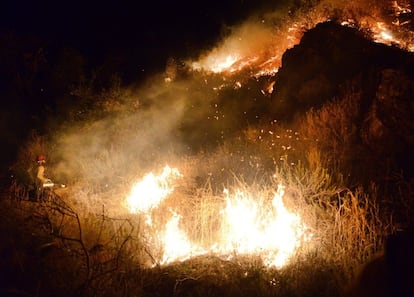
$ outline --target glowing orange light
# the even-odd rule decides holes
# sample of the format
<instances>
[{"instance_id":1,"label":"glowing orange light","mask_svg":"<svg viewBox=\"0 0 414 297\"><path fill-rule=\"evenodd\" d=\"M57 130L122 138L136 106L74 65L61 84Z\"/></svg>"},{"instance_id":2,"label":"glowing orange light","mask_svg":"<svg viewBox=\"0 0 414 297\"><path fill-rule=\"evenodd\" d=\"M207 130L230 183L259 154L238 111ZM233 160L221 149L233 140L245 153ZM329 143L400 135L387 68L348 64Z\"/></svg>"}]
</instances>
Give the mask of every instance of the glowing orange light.
<instances>
[{"instance_id":1,"label":"glowing orange light","mask_svg":"<svg viewBox=\"0 0 414 297\"><path fill-rule=\"evenodd\" d=\"M226 219L226 231L223 235L223 242L221 246L222 252L235 252L245 254L256 254L260 255L267 266L281 267L286 264L289 258L305 239L306 227L301 221L300 217L296 214L289 212L284 205L282 199L284 192L283 186L279 185L277 191L274 195L272 202L273 209L265 208L262 204L243 192L237 191L233 197L227 196L227 205L223 212Z\"/></svg>"},{"instance_id":2,"label":"glowing orange light","mask_svg":"<svg viewBox=\"0 0 414 297\"><path fill-rule=\"evenodd\" d=\"M203 254L207 253L207 251L193 244L188 238L184 231L179 228L179 221L181 216L174 212L172 218L168 222L165 227L165 231L161 239L163 246L163 256L160 264L164 264L169 263L175 261L184 261L192 257Z\"/></svg>"},{"instance_id":3,"label":"glowing orange light","mask_svg":"<svg viewBox=\"0 0 414 297\"><path fill-rule=\"evenodd\" d=\"M131 213L139 213L137 212L145 213L153 208L158 206L167 196L173 192L174 187L172 183L176 178L181 176L180 172L175 168L170 168L167 164L159 176L155 175L151 172L145 175L143 179L134 185L130 194L126 200L127 207Z\"/></svg>"},{"instance_id":4,"label":"glowing orange light","mask_svg":"<svg viewBox=\"0 0 414 297\"><path fill-rule=\"evenodd\" d=\"M185 231L180 228L179 223L181 219L184 224L193 224L198 222L186 222L186 217L178 214L177 210L169 209L173 215L171 219L157 230L155 237L162 247L162 256L158 260L159 264L166 264L176 261L183 261L195 256L211 253L230 259L232 255L239 254L258 255L263 259L263 263L268 266L282 267L294 253L297 248L308 239L310 234L298 215L287 210L283 202L284 190L283 186L279 185L270 204L264 198L260 193L253 194L237 190L231 196L228 190L224 191L226 205L224 209L217 209L217 214L221 214L221 222L216 231L216 237L210 246L202 246L195 241L191 241ZM146 217L147 226L151 226L154 219L152 210L160 206L166 197L174 191L173 181L181 175L178 170L166 166L161 174L157 176L152 173L148 174L132 188L131 194L127 199L128 210L132 213L142 212Z\"/></svg>"},{"instance_id":5,"label":"glowing orange light","mask_svg":"<svg viewBox=\"0 0 414 297\"><path fill-rule=\"evenodd\" d=\"M374 25L372 28L372 29L374 33L374 40L377 42L388 44L388 43L393 42L398 43L398 41L394 39L393 35L383 22L377 22L375 27Z\"/></svg>"},{"instance_id":6,"label":"glowing orange light","mask_svg":"<svg viewBox=\"0 0 414 297\"><path fill-rule=\"evenodd\" d=\"M300 42L301 38L306 30L313 28L316 24L330 20L336 12L327 10L324 5L316 6L309 11L307 17L302 17L293 18L279 27L275 30L270 29L265 20L260 21L260 25L256 23L249 23L243 24L219 46L215 48L209 53L200 58L198 62L192 63L192 69L229 75L248 69L256 77L276 74L281 64L281 58L287 49L291 48ZM412 13L409 1L391 1L388 9L393 12L395 19L387 24L378 14L366 16L368 14L356 12L355 19L351 19L344 13L342 25L371 31L373 41L380 43L397 45L412 52L413 48L414 33L410 30L404 30L403 26L412 22L403 16ZM349 7L343 2L343 7L345 12Z\"/></svg>"},{"instance_id":7,"label":"glowing orange light","mask_svg":"<svg viewBox=\"0 0 414 297\"><path fill-rule=\"evenodd\" d=\"M193 69L197 70L206 69L210 71L215 73L219 73L225 70L230 68L233 64L237 62L239 58L235 55L231 54L228 55L224 54L218 54L216 55L211 55L204 60L199 62L194 62L192 65Z\"/></svg>"}]
</instances>

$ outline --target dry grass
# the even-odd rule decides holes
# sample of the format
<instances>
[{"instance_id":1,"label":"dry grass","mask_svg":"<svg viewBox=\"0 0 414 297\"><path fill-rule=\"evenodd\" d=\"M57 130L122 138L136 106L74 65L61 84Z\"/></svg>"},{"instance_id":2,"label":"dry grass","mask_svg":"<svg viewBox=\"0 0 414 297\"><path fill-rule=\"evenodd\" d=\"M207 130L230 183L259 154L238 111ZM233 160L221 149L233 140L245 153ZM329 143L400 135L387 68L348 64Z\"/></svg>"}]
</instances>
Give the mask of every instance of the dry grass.
<instances>
[{"instance_id":1,"label":"dry grass","mask_svg":"<svg viewBox=\"0 0 414 297\"><path fill-rule=\"evenodd\" d=\"M375 201L359 190L353 192L337 184L340 177L332 177L327 170L318 165L320 156L316 150L308 154L307 164L313 164L309 169L301 163L294 165L283 162L269 177L262 176L250 184L234 175L228 178L226 185L230 190L236 189L257 194L258 199L269 199L281 181L286 189L285 202L290 209L300 214L313 233L312 243L301 248L288 266L279 271L266 268L259 259L237 257L232 260L204 257L160 268L159 273L146 267L140 290L146 290L161 286L158 290L166 290L180 296L187 294L235 296L242 296L242 291L256 292L262 296L306 296L323 291L320 296L339 296L341 289L352 280L359 266L381 249L386 234L390 233L392 222L381 219ZM65 198L71 212L65 212L59 207L48 206L42 215L58 233L53 233L53 238L75 253L71 256L79 263L83 263L82 273L76 273L83 281L83 285L77 288L91 294L100 288L111 294L115 293L104 282L114 286L127 285L130 280L126 273L135 274L138 268L157 263L160 251L150 238L155 230L145 226L142 216L125 214L117 219L110 218L110 211L106 212L107 204L102 202L114 199L107 193L88 188L87 184L75 184ZM191 239L207 246L215 242L220 223L218 213L224 203L223 195L218 193L217 186L208 181L198 187L190 181L184 181L174 194L166 200L164 208L159 210L158 226L165 222L169 207L174 206L183 218L182 227ZM169 275L167 282L155 280L167 271ZM105 259L116 266L102 266ZM154 276L152 280L145 279L149 274ZM204 157L196 167L205 162ZM66 273L74 273L70 267ZM330 282L320 281L322 277ZM118 279L122 270L123 278ZM190 184L194 186L190 189L186 188ZM192 172L188 168L182 171ZM312 267L311 272L305 267ZM194 165L193 158L189 164Z\"/></svg>"},{"instance_id":2,"label":"dry grass","mask_svg":"<svg viewBox=\"0 0 414 297\"><path fill-rule=\"evenodd\" d=\"M39 152L50 156L50 172L64 180L69 187L61 192L59 200L37 203L27 202L25 188L17 184L11 189L10 197L19 199L3 199L0 219L3 238L12 233L12 239L0 246L5 267L13 267L13 274L21 280L10 284L1 283L0 292L20 287L21 293L41 296L138 296L341 296L354 278L360 266L382 249L387 235L395 231L399 223L407 223L413 211L413 184L400 178L396 186L398 194L387 198L385 203L381 192L377 192L375 184L368 188L348 188L346 170L350 158L365 158L353 144L357 132L353 121L358 115L358 94L350 92L344 99L329 103L323 109L310 111L293 130L274 122L262 127L251 127L214 149L177 157L173 149L156 150L162 142L157 139L137 152L136 148L145 136L138 126L145 125L140 119L118 118L102 132L101 128L109 123L100 121L76 126L75 133L64 134L55 139L59 145L36 135L22 148L16 170L23 172ZM222 226L220 212L226 204L223 192L225 188L232 192L239 190L251 194L265 210L280 183L285 187L284 203L289 210L299 215L312 233L312 240L300 247L284 268L278 269L266 267L258 255L234 255L229 261L212 253L165 265L159 265L164 249L157 237L174 212L181 216L179 226L191 241L208 248L216 242ZM132 186L148 172L160 170L171 159L171 167L177 166L183 175L177 182L174 193L167 197L160 206L151 212L153 224L149 225L145 214L130 214L124 204ZM46 268L52 273L37 275L34 267ZM45 255L30 255L34 244L37 251L44 251ZM404 209L394 210L390 202L404 205ZM119 112L117 106L107 106L106 112ZM103 142L96 146L92 146L92 138ZM33 234L35 242L28 242L27 234Z\"/></svg>"},{"instance_id":3,"label":"dry grass","mask_svg":"<svg viewBox=\"0 0 414 297\"><path fill-rule=\"evenodd\" d=\"M356 153L360 150L356 145L359 131L357 126L360 109L359 105L361 94L349 92L345 97L340 100L333 101L326 104L320 110L312 110L307 113L300 125L300 130L302 134L320 154L323 154L324 158L319 158L320 166L336 170L345 174L349 174L343 169L349 169L344 166L351 161L350 158L355 158L358 154Z\"/></svg>"},{"instance_id":4,"label":"dry grass","mask_svg":"<svg viewBox=\"0 0 414 297\"><path fill-rule=\"evenodd\" d=\"M326 169L318 166L320 156L315 150L308 154L308 164L314 164L309 169L302 164L292 165L285 162L278 166L271 176L261 177L250 183L233 175L227 179L226 185L230 190L237 189L257 194L258 199L267 199L281 182L286 186L285 202L289 209L300 214L313 233L312 242L298 250L296 255L283 270L267 269L261 261L253 256L244 258L240 256L227 261L214 256L201 257L157 268L149 268L158 261L162 249L152 238L156 230L145 225L143 216L117 212L118 218L111 218L107 200L115 204L123 200L114 193L100 192L95 188L89 189L88 184L74 184L65 199L73 213L66 213L51 207L42 215L57 232L51 235L54 241L60 242L58 249L69 249L77 266L68 265L59 275L74 274L81 278L76 289L88 296L103 291L105 295L117 296L115 289L123 288L123 296L144 296L150 292L178 296L245 296L245 291L253 296L333 296L338 296L351 281L359 267L382 248L385 236L392 231L392 222L381 217L374 200L360 190L352 191L336 183L340 178L331 176ZM203 184L197 186L192 180L184 181L174 194L165 201L165 205L157 211L158 221L154 222L160 226L168 219L170 206L183 217L180 225L194 242L208 246L215 242L220 224L218 213L224 204L224 199L217 186L207 179ZM199 168L206 159L201 159L195 168ZM194 165L194 159L188 163ZM135 288L128 292L127 288ZM186 172L192 172L187 167Z\"/></svg>"}]
</instances>

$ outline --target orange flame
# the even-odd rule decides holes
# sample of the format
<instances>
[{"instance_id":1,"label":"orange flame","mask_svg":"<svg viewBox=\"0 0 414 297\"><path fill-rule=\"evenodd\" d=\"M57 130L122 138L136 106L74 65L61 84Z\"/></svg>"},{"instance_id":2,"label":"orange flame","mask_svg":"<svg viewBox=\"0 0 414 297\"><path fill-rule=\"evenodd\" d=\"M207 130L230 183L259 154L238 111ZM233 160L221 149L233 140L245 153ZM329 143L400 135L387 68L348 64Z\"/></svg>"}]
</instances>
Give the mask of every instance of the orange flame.
<instances>
[{"instance_id":1,"label":"orange flame","mask_svg":"<svg viewBox=\"0 0 414 297\"><path fill-rule=\"evenodd\" d=\"M299 43L304 32L319 23L329 20L334 16L340 19L336 14L340 10L344 11L342 24L371 31L373 40L380 43L397 45L409 51L414 51L414 33L402 27L412 22L410 16L412 12L409 1L402 0L390 2L389 10L393 12L394 21L385 22L379 13L374 13L355 9L354 3L339 3L337 9L330 10L322 3L314 7L303 15L286 19L276 27L265 26L266 21L246 23L235 29L232 35L226 38L221 45L214 49L206 55L200 57L198 61L191 63L192 69L196 71L200 70L228 75L247 69L256 77L276 74L281 65L281 57L286 50ZM353 10L355 19L349 19L348 10Z\"/></svg>"},{"instance_id":2,"label":"orange flame","mask_svg":"<svg viewBox=\"0 0 414 297\"><path fill-rule=\"evenodd\" d=\"M228 226L228 230L224 233L223 246L223 252L228 252L235 251L242 254L258 254L262 256L265 265L269 266L282 267L305 239L305 235L307 228L301 221L301 218L296 214L289 212L286 208L282 200L284 193L284 187L279 185L277 191L274 195L272 202L273 209L265 209L263 204L259 203L241 191L237 191L233 197L226 197L227 205L224 212Z\"/></svg>"},{"instance_id":3,"label":"orange flame","mask_svg":"<svg viewBox=\"0 0 414 297\"><path fill-rule=\"evenodd\" d=\"M183 219L184 224L197 224L197 222L185 222L186 218L178 214L178 210L172 209L173 216L161 229L156 231L158 240L162 244L163 256L158 260L160 264L166 264L176 261L183 261L195 256L211 253L228 258L232 255L237 254L257 255L261 257L265 266L283 267L300 245L310 239L311 235L306 226L301 220L300 216L287 210L283 202L284 190L283 186L279 185L274 195L270 206L261 195L255 195L238 190L231 196L228 190L224 190L226 207L218 212L221 216L221 224L217 230L214 244L208 247L203 247L196 243L191 241L188 236L179 226L180 219ZM140 212L146 214L148 223L152 221L152 215L151 210L159 206L165 198L173 192L173 186L171 181L180 175L178 169L172 169L166 165L161 175L157 176L151 173L147 174L143 179L134 186L127 200L128 209L132 213Z\"/></svg>"},{"instance_id":4,"label":"orange flame","mask_svg":"<svg viewBox=\"0 0 414 297\"><path fill-rule=\"evenodd\" d=\"M243 25L234 30L234 34L226 39L221 46L217 47L207 54L199 58L197 62L190 62L191 68L196 71L203 71L217 73L223 73L232 74L247 69L252 69L252 73L259 72L273 74L276 72L280 64L280 59L281 55L277 55L273 51L269 53L269 49L274 48L274 40L273 33L268 27L261 23L254 22L247 25Z\"/></svg>"},{"instance_id":5,"label":"orange flame","mask_svg":"<svg viewBox=\"0 0 414 297\"><path fill-rule=\"evenodd\" d=\"M134 185L129 196L126 200L127 207L131 213L139 213L137 212L145 213L158 206L167 196L173 192L174 188L172 182L181 175L177 168L171 168L167 165L158 177L151 172L145 175L143 179Z\"/></svg>"},{"instance_id":6,"label":"orange flame","mask_svg":"<svg viewBox=\"0 0 414 297\"><path fill-rule=\"evenodd\" d=\"M163 247L163 255L160 264L166 264L175 261L184 261L192 257L199 255L206 254L208 251L191 243L186 233L179 228L179 221L181 216L174 212L173 211L173 216L167 223L165 227L165 232L161 236L161 240Z\"/></svg>"}]
</instances>

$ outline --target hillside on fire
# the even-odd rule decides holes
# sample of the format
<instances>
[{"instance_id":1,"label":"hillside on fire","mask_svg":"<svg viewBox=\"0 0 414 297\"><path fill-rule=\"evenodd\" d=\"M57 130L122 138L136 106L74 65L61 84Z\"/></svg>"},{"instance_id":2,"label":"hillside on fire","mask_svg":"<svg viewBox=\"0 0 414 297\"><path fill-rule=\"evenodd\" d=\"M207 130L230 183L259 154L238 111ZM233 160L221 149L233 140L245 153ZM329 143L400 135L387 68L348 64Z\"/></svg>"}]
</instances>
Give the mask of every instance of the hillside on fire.
<instances>
[{"instance_id":1,"label":"hillside on fire","mask_svg":"<svg viewBox=\"0 0 414 297\"><path fill-rule=\"evenodd\" d=\"M222 42L191 55L168 57L163 69L136 80L125 77L114 61L121 57L111 56L102 66L87 68L89 58L73 48L42 42L39 36L29 38L1 30L0 75L5 83L0 87L3 143L2 151L15 157L2 163L0 227L0 296L132 296L220 296L303 297L412 296L414 200L414 34L411 27L411 3L406 1L368 1L287 1L290 9L263 13L224 32Z\"/></svg>"},{"instance_id":2,"label":"hillside on fire","mask_svg":"<svg viewBox=\"0 0 414 297\"><path fill-rule=\"evenodd\" d=\"M413 93L414 64L414 54L394 47L368 41L364 34L354 29L327 22L319 24L314 28L305 33L299 45L287 50L282 59L282 66L275 78L276 86L271 98L271 112L273 116L291 122L297 114L299 118L305 114L309 117L331 108L336 109L322 126L315 127L315 135L323 142L332 142L320 150L328 149L326 153L335 151L334 159L341 160L339 170L357 184L389 180L396 172L412 179L414 161L412 155L414 124L412 117L413 111L412 97ZM320 134L323 130L332 130ZM323 140L322 136L329 137Z\"/></svg>"}]
</instances>

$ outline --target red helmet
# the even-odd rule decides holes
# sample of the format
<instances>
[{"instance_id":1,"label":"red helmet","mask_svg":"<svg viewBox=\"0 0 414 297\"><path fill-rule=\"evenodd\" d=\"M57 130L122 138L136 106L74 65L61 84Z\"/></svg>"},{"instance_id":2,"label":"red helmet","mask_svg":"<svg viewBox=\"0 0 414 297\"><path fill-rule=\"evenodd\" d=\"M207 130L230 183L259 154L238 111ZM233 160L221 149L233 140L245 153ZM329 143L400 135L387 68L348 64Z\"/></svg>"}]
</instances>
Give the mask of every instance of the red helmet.
<instances>
[{"instance_id":1,"label":"red helmet","mask_svg":"<svg viewBox=\"0 0 414 297\"><path fill-rule=\"evenodd\" d=\"M43 155L38 155L37 158L37 162L45 161L45 156Z\"/></svg>"}]
</instances>

